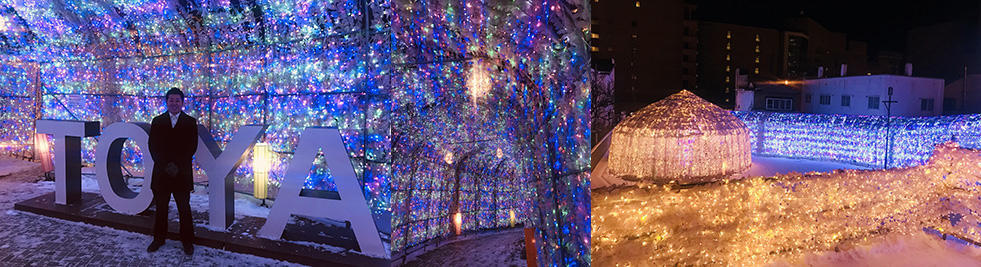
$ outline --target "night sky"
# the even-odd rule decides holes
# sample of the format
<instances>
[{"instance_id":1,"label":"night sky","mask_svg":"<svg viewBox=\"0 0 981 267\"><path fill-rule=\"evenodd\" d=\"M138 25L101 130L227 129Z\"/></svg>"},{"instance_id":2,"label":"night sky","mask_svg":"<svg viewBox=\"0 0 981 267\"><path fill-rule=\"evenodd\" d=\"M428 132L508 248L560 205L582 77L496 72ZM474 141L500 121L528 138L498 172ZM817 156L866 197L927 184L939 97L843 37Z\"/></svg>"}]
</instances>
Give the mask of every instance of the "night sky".
<instances>
[{"instance_id":1,"label":"night sky","mask_svg":"<svg viewBox=\"0 0 981 267\"><path fill-rule=\"evenodd\" d=\"M734 23L752 26L777 27L786 18L800 16L801 11L831 31L848 33L849 39L860 40L869 42L870 56L880 50L889 50L899 52L905 52L906 31L915 26L930 25L943 22L951 22L964 23L973 26L978 22L978 15L981 11L978 0L964 1L931 1L927 0L911 1L868 1L862 0L840 1L836 0L826 1L785 1L771 0L757 1L735 0L693 0L697 7L695 17L702 20Z\"/></svg>"}]
</instances>

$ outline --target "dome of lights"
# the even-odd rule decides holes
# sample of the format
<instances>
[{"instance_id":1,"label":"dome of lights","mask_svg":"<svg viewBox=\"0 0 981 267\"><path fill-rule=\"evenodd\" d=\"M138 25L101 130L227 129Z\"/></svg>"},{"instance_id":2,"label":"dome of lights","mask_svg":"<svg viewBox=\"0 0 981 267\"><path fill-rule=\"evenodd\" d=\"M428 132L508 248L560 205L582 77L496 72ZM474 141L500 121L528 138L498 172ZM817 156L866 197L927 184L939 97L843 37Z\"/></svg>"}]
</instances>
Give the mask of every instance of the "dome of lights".
<instances>
[{"instance_id":1,"label":"dome of lights","mask_svg":"<svg viewBox=\"0 0 981 267\"><path fill-rule=\"evenodd\" d=\"M629 180L644 180L656 183L665 183L673 181L683 184L706 182L716 180L726 175L742 171L748 168L751 163L750 133L745 124L731 113L716 106L686 90L681 91L642 109L614 127L609 155L610 172L614 175Z\"/></svg>"}]
</instances>

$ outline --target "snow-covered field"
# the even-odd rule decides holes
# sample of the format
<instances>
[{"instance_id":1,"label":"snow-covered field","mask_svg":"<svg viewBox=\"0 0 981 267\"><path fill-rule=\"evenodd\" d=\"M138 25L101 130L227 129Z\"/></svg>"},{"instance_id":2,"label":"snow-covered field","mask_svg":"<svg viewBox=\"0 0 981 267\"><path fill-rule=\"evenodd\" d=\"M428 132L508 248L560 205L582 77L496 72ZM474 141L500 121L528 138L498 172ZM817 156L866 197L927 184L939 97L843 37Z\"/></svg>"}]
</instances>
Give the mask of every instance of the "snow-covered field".
<instances>
[{"instance_id":1,"label":"snow-covered field","mask_svg":"<svg viewBox=\"0 0 981 267\"><path fill-rule=\"evenodd\" d=\"M732 175L730 179L742 179L761 176L765 177L781 175L795 172L799 173L818 172L827 172L838 169L868 169L870 168L860 166L842 163L801 159L792 159L786 158L755 156L752 157L752 164L750 168L744 172ZM615 177L610 174L607 167L607 157L603 157L596 166L591 174L591 188L598 188L612 185L627 184L632 184L632 182L622 180Z\"/></svg>"}]
</instances>

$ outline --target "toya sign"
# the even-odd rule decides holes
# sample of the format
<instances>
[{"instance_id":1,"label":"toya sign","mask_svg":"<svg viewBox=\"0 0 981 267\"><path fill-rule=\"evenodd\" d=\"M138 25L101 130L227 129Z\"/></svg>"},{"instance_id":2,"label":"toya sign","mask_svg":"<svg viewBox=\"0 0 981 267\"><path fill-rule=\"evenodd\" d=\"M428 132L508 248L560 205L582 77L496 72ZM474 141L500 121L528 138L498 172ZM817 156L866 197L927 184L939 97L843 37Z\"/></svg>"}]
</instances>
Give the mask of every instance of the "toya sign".
<instances>
[{"instance_id":1,"label":"toya sign","mask_svg":"<svg viewBox=\"0 0 981 267\"><path fill-rule=\"evenodd\" d=\"M280 238L291 215L321 217L350 222L362 252L377 255L387 254L347 153L338 129L312 127L304 130L300 137L294 156L287 169L276 200L263 227L258 232L259 236L272 239ZM96 148L96 174L101 193L107 204L122 213L134 214L147 210L153 198L152 190L131 191L123 179L120 161L124 142L128 139L134 141L145 155L149 153L148 142L150 127L147 123L115 123L106 127L100 136L98 121L37 120L37 132L55 136L56 178L55 202L62 205L79 202L81 198L81 138L98 136L98 144ZM194 157L208 177L209 211L209 225L218 228L227 228L234 219L233 174L266 128L260 125L250 125L241 127L222 152L206 127L199 125L198 148ZM309 173L318 150L322 150L335 182L340 199L319 198L301 195L302 186ZM144 170L153 170L153 157L144 156L143 161ZM143 185L149 185L153 177L146 176Z\"/></svg>"}]
</instances>

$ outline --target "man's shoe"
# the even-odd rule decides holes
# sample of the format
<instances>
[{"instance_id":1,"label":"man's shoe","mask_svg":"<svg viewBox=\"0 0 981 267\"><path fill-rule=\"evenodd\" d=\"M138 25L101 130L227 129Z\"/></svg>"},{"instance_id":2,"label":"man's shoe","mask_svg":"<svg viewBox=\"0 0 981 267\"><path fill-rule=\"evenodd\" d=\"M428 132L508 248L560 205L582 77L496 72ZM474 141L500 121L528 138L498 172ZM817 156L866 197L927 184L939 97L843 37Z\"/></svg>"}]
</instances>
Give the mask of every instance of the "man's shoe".
<instances>
[{"instance_id":1,"label":"man's shoe","mask_svg":"<svg viewBox=\"0 0 981 267\"><path fill-rule=\"evenodd\" d=\"M183 250L185 254L189 256L193 254L194 248L194 247L195 246L186 244L183 246Z\"/></svg>"},{"instance_id":2,"label":"man's shoe","mask_svg":"<svg viewBox=\"0 0 981 267\"><path fill-rule=\"evenodd\" d=\"M164 246L164 241L161 241L155 240L148 246L147 251L148 252L154 252L158 250L163 244Z\"/></svg>"}]
</instances>

